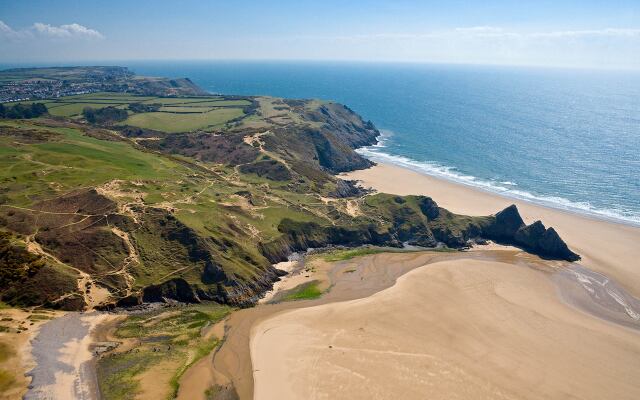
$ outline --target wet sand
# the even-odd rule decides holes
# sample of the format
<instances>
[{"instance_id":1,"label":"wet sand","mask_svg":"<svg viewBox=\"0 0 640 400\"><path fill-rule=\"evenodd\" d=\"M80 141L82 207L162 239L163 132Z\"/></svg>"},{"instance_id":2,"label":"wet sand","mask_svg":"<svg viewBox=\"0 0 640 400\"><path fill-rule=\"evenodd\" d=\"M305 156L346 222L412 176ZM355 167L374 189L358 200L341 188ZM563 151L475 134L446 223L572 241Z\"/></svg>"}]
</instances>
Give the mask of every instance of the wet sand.
<instances>
[{"instance_id":1,"label":"wet sand","mask_svg":"<svg viewBox=\"0 0 640 400\"><path fill-rule=\"evenodd\" d=\"M254 367L255 399L479 399L605 399L640 399L640 335L638 331L593 316L603 311L617 313L616 302L595 301L596 296L587 296L580 312L564 303L558 294L584 281L569 273L558 282L553 278L566 269L566 264L544 262L529 256L512 256L480 251L482 258L469 253L462 258L437 259L400 277L392 287L362 299L320 305L277 313L269 318L255 321L252 329L251 352ZM633 308L626 321L633 321L632 314L640 311ZM386 258L386 266L393 266L393 258ZM583 292L590 293L585 286L579 286ZM620 295L631 296L618 288Z\"/></svg>"},{"instance_id":2,"label":"wet sand","mask_svg":"<svg viewBox=\"0 0 640 400\"><path fill-rule=\"evenodd\" d=\"M419 194L430 196L441 206L457 213L473 215L484 215L493 214L514 203L517 205L525 222L530 223L539 219L547 226L553 226L572 249L583 257L581 264L589 269L606 275L613 278L629 292L640 298L640 228L597 219L536 205L531 203L512 199L460 184L454 183L395 166L381 163L369 169L343 174L344 178L361 180L364 186L371 187L382 192L404 195Z\"/></svg>"},{"instance_id":3,"label":"wet sand","mask_svg":"<svg viewBox=\"0 0 640 400\"><path fill-rule=\"evenodd\" d=\"M30 383L30 378L24 374L35 366L31 351L31 342L37 335L41 326L53 318L59 317L65 313L59 311L26 309L9 308L0 310L0 324L1 328L0 333L0 372L4 377L4 386L0 392L0 400L22 399L27 390Z\"/></svg>"},{"instance_id":4,"label":"wet sand","mask_svg":"<svg viewBox=\"0 0 640 400\"><path fill-rule=\"evenodd\" d=\"M236 394L241 399L253 399L253 370L250 351L250 340L253 327L262 321L289 310L311 307L319 305L364 298L392 286L400 276L418 267L438 261L468 259L507 260L514 262L529 262L530 256L519 251L485 250L484 251L444 253L434 252L385 253L362 257L337 263L322 263L318 266L316 275L310 275L309 280L326 280L332 289L319 299L315 300L286 302L274 304L265 304L233 313L226 322L226 332L224 341L213 357L214 381L221 389L219 398L231 398L226 396L231 393Z\"/></svg>"},{"instance_id":5,"label":"wet sand","mask_svg":"<svg viewBox=\"0 0 640 400\"><path fill-rule=\"evenodd\" d=\"M91 400L99 398L95 371L92 364L93 358L92 345L97 342L94 333L97 326L118 316L98 312L84 313L70 312L63 316L50 321L42 325L36 337L31 341L32 353L35 366L28 374L32 379L29 390L24 397L25 400L63 400L70 399Z\"/></svg>"}]
</instances>

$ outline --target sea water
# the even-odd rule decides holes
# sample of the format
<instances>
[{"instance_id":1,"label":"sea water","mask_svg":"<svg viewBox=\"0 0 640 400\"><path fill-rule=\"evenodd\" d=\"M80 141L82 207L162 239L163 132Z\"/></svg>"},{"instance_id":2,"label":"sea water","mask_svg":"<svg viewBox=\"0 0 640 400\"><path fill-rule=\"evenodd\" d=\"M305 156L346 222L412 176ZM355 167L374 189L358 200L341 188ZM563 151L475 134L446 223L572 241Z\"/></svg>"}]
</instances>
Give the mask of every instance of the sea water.
<instances>
[{"instance_id":1,"label":"sea water","mask_svg":"<svg viewBox=\"0 0 640 400\"><path fill-rule=\"evenodd\" d=\"M640 225L640 72L445 65L303 62L200 62L121 62L140 74L171 77L189 77L206 90L217 93L278 96L294 98L317 98L344 103L383 130L384 134L380 145L360 150L362 154L375 160L392 163L465 184L550 206L594 215Z\"/></svg>"}]
</instances>

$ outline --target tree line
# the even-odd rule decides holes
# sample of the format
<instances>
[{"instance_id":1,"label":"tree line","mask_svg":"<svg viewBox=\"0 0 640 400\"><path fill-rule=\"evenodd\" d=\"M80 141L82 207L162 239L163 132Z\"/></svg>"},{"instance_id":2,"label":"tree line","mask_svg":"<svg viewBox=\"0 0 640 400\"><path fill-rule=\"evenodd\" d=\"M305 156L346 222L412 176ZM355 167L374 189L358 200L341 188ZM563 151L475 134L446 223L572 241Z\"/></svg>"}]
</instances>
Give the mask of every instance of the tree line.
<instances>
[{"instance_id":1,"label":"tree line","mask_svg":"<svg viewBox=\"0 0 640 400\"><path fill-rule=\"evenodd\" d=\"M17 104L13 106L5 106L4 104L0 104L0 118L17 119L24 119L35 118L45 114L49 111L44 104L40 103L32 103L31 105L21 104Z\"/></svg>"},{"instance_id":2,"label":"tree line","mask_svg":"<svg viewBox=\"0 0 640 400\"><path fill-rule=\"evenodd\" d=\"M119 109L112 106L108 106L108 107L96 109L89 107L84 108L83 115L87 122L94 124L103 125L107 125L127 119L128 115L127 111L123 109Z\"/></svg>"}]
</instances>

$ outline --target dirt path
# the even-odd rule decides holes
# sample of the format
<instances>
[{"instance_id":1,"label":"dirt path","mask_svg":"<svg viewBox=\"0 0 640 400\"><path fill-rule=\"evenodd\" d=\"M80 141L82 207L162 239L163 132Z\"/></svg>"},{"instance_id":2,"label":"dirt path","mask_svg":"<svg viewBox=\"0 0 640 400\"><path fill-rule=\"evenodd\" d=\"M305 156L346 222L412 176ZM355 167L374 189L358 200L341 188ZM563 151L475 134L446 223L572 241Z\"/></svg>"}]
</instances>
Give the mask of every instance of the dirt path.
<instances>
[{"instance_id":1,"label":"dirt path","mask_svg":"<svg viewBox=\"0 0 640 400\"><path fill-rule=\"evenodd\" d=\"M34 238L35 235L30 235L25 238L28 250L42 256L56 263L72 270L79 275L78 282L78 293L82 296L89 310L100 304L105 302L110 296L109 290L96 284L93 278L85 272L62 262L55 256L44 250ZM54 302L62 300L65 297L73 294L69 294L62 297L54 301Z\"/></svg>"}]
</instances>

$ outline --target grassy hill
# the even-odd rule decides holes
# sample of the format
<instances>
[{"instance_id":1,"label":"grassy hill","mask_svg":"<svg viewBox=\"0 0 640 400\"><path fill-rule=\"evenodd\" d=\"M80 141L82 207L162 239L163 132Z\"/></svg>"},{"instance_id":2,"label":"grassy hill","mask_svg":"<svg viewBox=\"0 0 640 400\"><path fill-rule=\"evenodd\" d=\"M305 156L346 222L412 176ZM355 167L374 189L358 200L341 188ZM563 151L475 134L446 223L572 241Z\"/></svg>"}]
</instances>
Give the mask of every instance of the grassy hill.
<instances>
[{"instance_id":1,"label":"grassy hill","mask_svg":"<svg viewBox=\"0 0 640 400\"><path fill-rule=\"evenodd\" d=\"M552 230L525 227L515 210L489 217L470 217L451 214L426 197L369 194L333 174L372 165L353 149L375 143L378 131L346 106L313 100L292 100L264 97L214 96L169 97L141 96L125 93L95 93L41 101L49 109L49 116L26 120L0 120L0 230L2 241L0 300L16 305L38 305L68 309L105 308L173 299L192 303L207 300L234 305L252 304L281 274L271 266L292 252L329 245L363 245L402 246L403 241L427 247L444 246L461 249L477 238L490 238L516 244L545 256L568 259L574 256ZM127 111L107 114L99 125L87 123L83 109L101 110L111 107ZM109 121L108 116L122 114L123 118Z\"/></svg>"}]
</instances>

